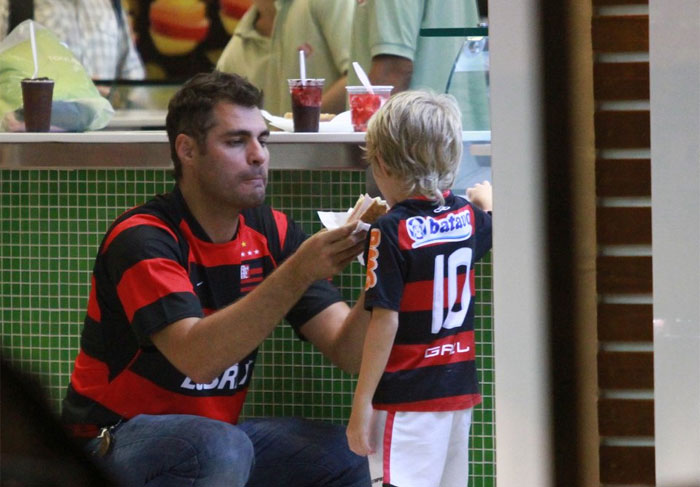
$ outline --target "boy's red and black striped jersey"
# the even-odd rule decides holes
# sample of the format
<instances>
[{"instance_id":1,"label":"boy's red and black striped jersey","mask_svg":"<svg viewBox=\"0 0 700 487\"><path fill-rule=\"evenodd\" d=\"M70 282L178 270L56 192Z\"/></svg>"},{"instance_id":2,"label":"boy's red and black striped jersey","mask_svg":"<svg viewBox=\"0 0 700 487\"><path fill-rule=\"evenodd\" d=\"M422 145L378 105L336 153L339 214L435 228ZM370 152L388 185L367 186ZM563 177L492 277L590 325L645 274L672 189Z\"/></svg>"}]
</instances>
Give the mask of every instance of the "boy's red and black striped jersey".
<instances>
[{"instance_id":1,"label":"boy's red and black striped jersey","mask_svg":"<svg viewBox=\"0 0 700 487\"><path fill-rule=\"evenodd\" d=\"M388 362L374 395L373 402L375 408L393 411L444 411L470 408L480 402L475 357L474 326L474 264L491 249L491 215L447 191L444 205L440 206L423 198L411 198L395 205L371 227L365 254L367 266L365 307L369 309L377 307L399 312L398 329Z\"/></svg>"},{"instance_id":2,"label":"boy's red and black striped jersey","mask_svg":"<svg viewBox=\"0 0 700 487\"><path fill-rule=\"evenodd\" d=\"M219 244L212 242L189 211L179 190L176 186L174 191L124 213L112 225L102 241L95 262L87 311L81 338L81 345L62 410L64 423L78 436L92 436L98 428L138 414L195 414L233 423L237 421L253 371L257 350L229 368L210 384L196 384L170 364L151 342L150 335L178 320L189 317L203 317L224 307L250 292L304 241L306 236L300 227L284 214L265 206L241 211L236 235L231 241ZM286 317L297 332L302 325L329 305L342 300L338 292L328 281L320 281L311 286ZM247 326L244 322L230 326Z\"/></svg>"}]
</instances>

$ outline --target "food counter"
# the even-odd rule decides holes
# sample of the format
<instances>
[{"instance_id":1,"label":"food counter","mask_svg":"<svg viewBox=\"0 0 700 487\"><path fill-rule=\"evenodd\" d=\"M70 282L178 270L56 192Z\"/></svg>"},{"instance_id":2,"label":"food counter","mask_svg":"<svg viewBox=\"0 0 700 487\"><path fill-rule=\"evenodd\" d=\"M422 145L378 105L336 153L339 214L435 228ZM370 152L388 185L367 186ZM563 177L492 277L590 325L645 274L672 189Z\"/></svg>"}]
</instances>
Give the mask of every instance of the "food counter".
<instances>
[{"instance_id":1,"label":"food counter","mask_svg":"<svg viewBox=\"0 0 700 487\"><path fill-rule=\"evenodd\" d=\"M121 167L166 168L171 166L169 145L165 131L107 131L76 133L32 133L0 134L0 168L116 168ZM364 134L298 134L274 131L269 138L269 147L273 169L362 169L362 156L360 146L364 140Z\"/></svg>"},{"instance_id":2,"label":"food counter","mask_svg":"<svg viewBox=\"0 0 700 487\"><path fill-rule=\"evenodd\" d=\"M161 130L105 130L96 132L76 133L0 133L0 169L58 168L67 169L76 168L166 168L171 166L169 148L166 131ZM365 134L352 132L294 133L276 131L271 133L268 139L272 169L339 170L361 170L366 167L361 147L364 143ZM488 155L490 147L490 131L468 131L463 133L465 148L465 162ZM141 124L143 120L131 120L131 124Z\"/></svg>"}]
</instances>

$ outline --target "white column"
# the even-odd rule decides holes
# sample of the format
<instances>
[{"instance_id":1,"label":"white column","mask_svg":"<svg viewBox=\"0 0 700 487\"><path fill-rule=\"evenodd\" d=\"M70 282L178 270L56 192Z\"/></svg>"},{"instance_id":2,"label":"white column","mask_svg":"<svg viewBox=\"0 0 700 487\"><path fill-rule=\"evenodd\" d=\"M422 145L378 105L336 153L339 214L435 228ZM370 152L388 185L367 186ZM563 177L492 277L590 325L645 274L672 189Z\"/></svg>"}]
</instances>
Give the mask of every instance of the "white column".
<instances>
[{"instance_id":1,"label":"white column","mask_svg":"<svg viewBox=\"0 0 700 487\"><path fill-rule=\"evenodd\" d=\"M650 15L651 127L654 337L655 449L657 486L700 485L700 3L696 0L650 0Z\"/></svg>"},{"instance_id":2,"label":"white column","mask_svg":"<svg viewBox=\"0 0 700 487\"><path fill-rule=\"evenodd\" d=\"M497 484L503 486L531 486L546 487L552 485L552 464L548 369L545 244L544 237L543 153L540 115L542 111L538 5L535 0L489 0L489 25L491 66L492 177L494 188L494 315Z\"/></svg>"}]
</instances>

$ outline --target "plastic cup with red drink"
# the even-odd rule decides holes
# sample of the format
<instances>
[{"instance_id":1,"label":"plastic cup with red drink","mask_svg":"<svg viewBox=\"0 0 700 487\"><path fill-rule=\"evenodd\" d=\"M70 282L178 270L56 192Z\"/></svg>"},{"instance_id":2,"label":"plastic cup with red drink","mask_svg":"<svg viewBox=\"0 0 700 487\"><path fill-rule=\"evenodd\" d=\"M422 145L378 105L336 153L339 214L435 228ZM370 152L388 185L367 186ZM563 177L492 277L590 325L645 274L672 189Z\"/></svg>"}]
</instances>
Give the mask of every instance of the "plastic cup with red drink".
<instances>
[{"instance_id":1,"label":"plastic cup with red drink","mask_svg":"<svg viewBox=\"0 0 700 487\"><path fill-rule=\"evenodd\" d=\"M394 86L372 86L373 93L370 93L365 86L347 86L348 98L351 114L351 121L355 132L365 132L367 129L367 124L372 115L387 101L391 94Z\"/></svg>"},{"instance_id":2,"label":"plastic cup with red drink","mask_svg":"<svg viewBox=\"0 0 700 487\"><path fill-rule=\"evenodd\" d=\"M294 125L294 132L318 132L319 128L321 105L322 94L324 83L324 79L290 79L288 80L292 104L292 114Z\"/></svg>"}]
</instances>

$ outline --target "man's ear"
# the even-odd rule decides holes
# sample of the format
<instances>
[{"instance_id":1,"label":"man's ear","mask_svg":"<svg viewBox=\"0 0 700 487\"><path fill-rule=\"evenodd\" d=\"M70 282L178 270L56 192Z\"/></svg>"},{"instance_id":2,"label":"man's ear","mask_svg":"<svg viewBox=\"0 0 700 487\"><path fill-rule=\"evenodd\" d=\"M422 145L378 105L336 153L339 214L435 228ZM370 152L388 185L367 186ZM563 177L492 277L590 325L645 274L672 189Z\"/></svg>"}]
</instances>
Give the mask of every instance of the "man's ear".
<instances>
[{"instance_id":1,"label":"man's ear","mask_svg":"<svg viewBox=\"0 0 700 487\"><path fill-rule=\"evenodd\" d=\"M176 152L182 164L186 165L190 164L196 154L197 148L195 139L192 137L183 133L181 133L176 136L175 145Z\"/></svg>"}]
</instances>

